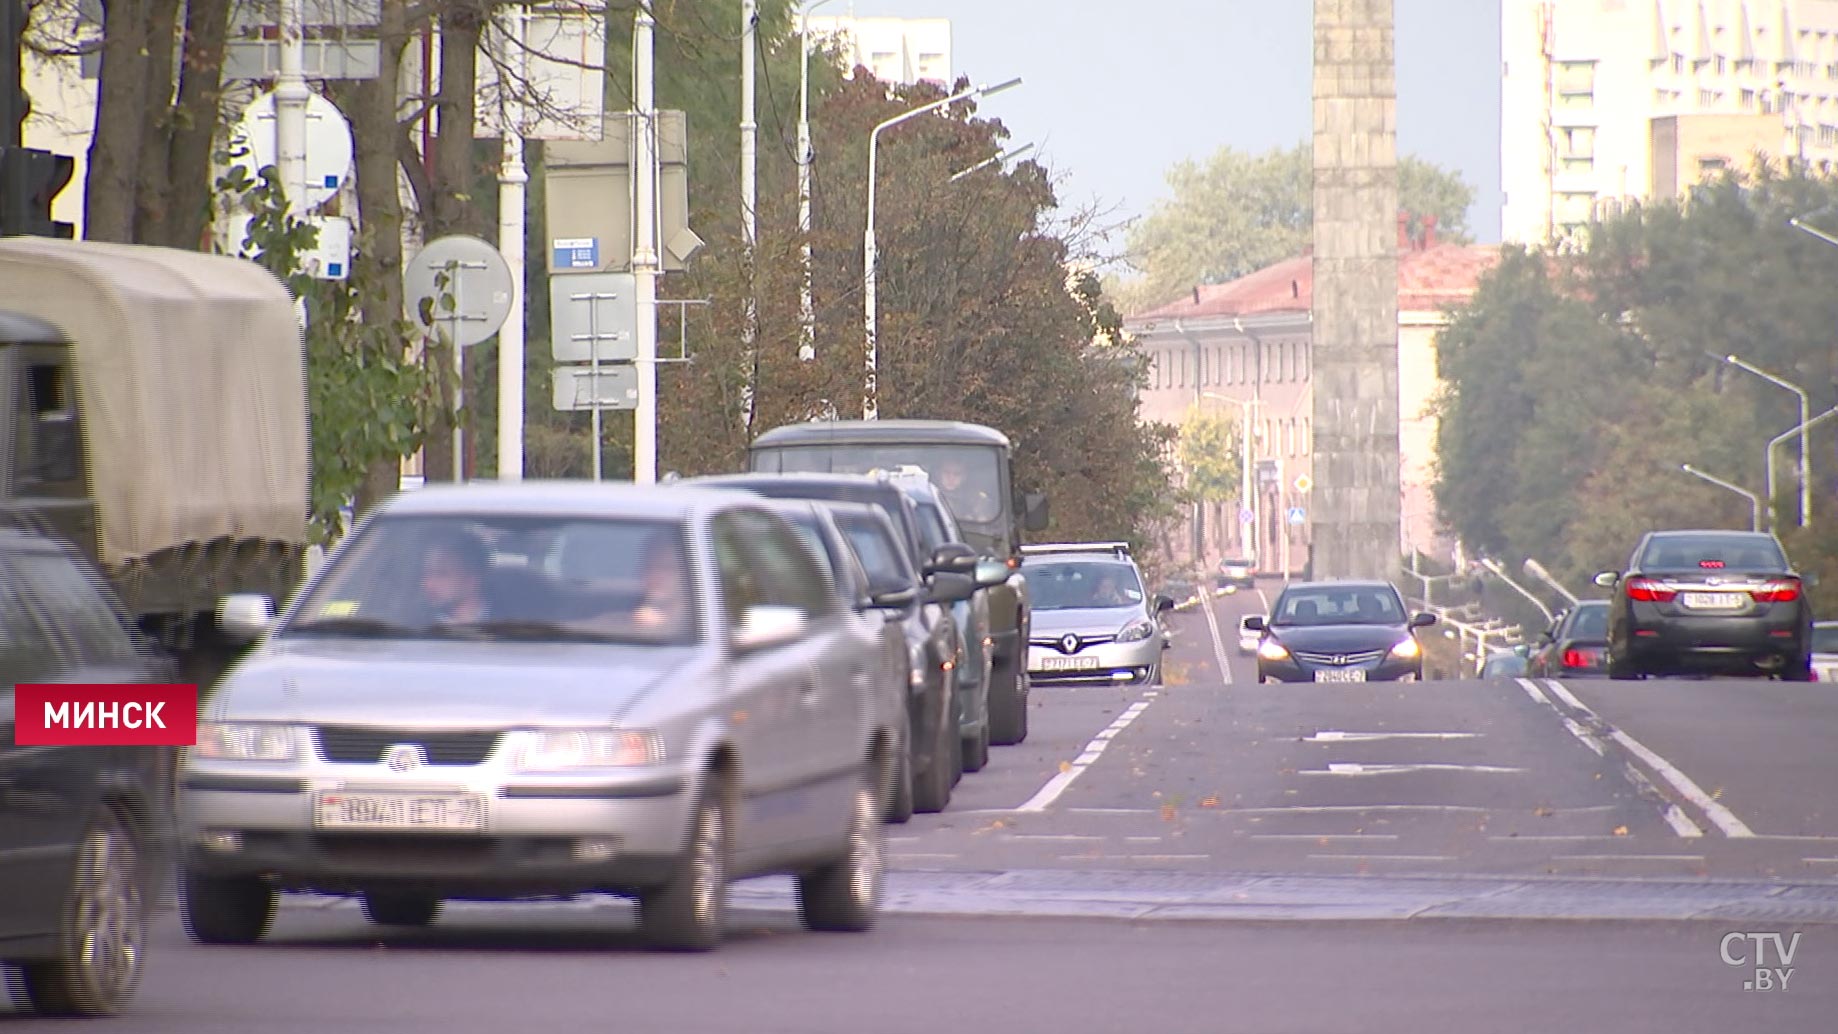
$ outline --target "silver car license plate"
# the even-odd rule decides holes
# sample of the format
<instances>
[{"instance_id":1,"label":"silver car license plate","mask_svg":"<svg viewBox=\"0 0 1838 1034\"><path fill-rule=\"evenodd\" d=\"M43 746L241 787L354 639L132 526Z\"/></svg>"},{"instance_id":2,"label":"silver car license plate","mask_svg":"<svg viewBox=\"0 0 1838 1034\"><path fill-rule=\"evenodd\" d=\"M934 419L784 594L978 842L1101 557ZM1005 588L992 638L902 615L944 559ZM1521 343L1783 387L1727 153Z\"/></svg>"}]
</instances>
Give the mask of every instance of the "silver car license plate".
<instances>
[{"instance_id":1,"label":"silver car license plate","mask_svg":"<svg viewBox=\"0 0 1838 1034\"><path fill-rule=\"evenodd\" d=\"M1041 659L1041 671L1077 671L1094 670L1098 668L1098 659L1094 657L1049 657Z\"/></svg>"},{"instance_id":2,"label":"silver car license plate","mask_svg":"<svg viewBox=\"0 0 1838 1034\"><path fill-rule=\"evenodd\" d=\"M398 831L474 832L484 828L483 800L476 794L408 793L354 793L336 792L319 794L315 803L315 826L324 829L352 829Z\"/></svg>"}]
</instances>

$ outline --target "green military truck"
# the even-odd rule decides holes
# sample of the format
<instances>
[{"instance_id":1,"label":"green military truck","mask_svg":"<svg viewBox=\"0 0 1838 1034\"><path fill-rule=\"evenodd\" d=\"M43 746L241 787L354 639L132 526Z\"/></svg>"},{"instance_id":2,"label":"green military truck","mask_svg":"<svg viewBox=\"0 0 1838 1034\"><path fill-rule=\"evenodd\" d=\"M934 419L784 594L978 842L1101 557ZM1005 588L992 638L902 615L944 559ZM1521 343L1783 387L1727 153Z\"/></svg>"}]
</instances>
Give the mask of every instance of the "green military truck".
<instances>
[{"instance_id":1,"label":"green military truck","mask_svg":"<svg viewBox=\"0 0 1838 1034\"><path fill-rule=\"evenodd\" d=\"M1014 487L1010 440L998 430L977 424L926 420L877 420L873 421L817 421L775 428L759 436L749 447L749 470L761 473L819 473L860 474L912 465L921 468L945 496L968 544L987 556L1007 561L1013 573L1006 583L987 590L993 646L988 698L991 743L1004 746L1023 742L1027 734L1028 683L1025 668L1031 618L1025 579L1020 568L1020 547L1025 532L1045 529L1049 514L1044 494L1019 494Z\"/></svg>"},{"instance_id":2,"label":"green military truck","mask_svg":"<svg viewBox=\"0 0 1838 1034\"><path fill-rule=\"evenodd\" d=\"M309 529L310 456L305 358L301 330L289 290L262 267L248 260L166 248L31 237L0 238L0 398L10 409L0 425L0 518L68 540L98 564L141 629L173 654L186 681L209 684L231 663L239 648L217 634L215 615L221 597L240 592L287 598L300 580Z\"/></svg>"}]
</instances>

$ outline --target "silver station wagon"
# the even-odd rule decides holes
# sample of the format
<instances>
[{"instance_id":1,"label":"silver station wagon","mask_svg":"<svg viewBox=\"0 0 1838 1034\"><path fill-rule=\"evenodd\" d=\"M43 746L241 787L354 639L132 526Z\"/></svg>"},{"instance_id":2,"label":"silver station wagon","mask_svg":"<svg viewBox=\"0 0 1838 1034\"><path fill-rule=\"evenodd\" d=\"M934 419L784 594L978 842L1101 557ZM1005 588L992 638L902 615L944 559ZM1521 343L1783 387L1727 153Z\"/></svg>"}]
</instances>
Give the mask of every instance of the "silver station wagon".
<instances>
[{"instance_id":1,"label":"silver station wagon","mask_svg":"<svg viewBox=\"0 0 1838 1034\"><path fill-rule=\"evenodd\" d=\"M730 880L778 873L796 876L803 922L811 930L866 931L879 909L883 871L882 780L900 746L873 719L877 652L854 631L847 608L794 529L755 495L702 488L528 482L429 489L396 497L360 525L277 620L265 597L227 598L219 623L261 640L208 700L181 774L182 916L194 940L246 944L266 934L283 890L359 896L368 920L393 927L430 924L445 900L507 900L607 893L637 898L641 930L655 947L706 951L721 942Z\"/></svg>"}]
</instances>

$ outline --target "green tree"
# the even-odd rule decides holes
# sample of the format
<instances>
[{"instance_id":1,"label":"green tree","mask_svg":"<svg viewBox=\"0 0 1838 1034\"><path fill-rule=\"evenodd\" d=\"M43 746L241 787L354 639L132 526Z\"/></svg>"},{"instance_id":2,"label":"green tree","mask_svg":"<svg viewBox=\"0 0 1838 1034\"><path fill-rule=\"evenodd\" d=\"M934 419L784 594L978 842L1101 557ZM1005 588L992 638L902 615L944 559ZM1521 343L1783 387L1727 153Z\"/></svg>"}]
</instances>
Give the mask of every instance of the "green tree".
<instances>
[{"instance_id":1,"label":"green tree","mask_svg":"<svg viewBox=\"0 0 1838 1034\"><path fill-rule=\"evenodd\" d=\"M1186 493L1190 498L1206 502L1237 499L1242 493L1241 445L1238 426L1218 412L1193 407L1180 427L1176 455L1185 474Z\"/></svg>"},{"instance_id":2,"label":"green tree","mask_svg":"<svg viewBox=\"0 0 1838 1034\"><path fill-rule=\"evenodd\" d=\"M1190 290L1194 285L1223 283L1302 253L1311 241L1313 211L1312 145L1304 144L1253 155L1226 146L1203 161L1182 161L1166 174L1172 194L1129 233L1129 258L1142 277L1126 289L1145 305L1159 304ZM1431 215L1436 219L1438 237L1457 243L1467 240L1467 215L1475 192L1459 175L1414 157L1403 157L1399 164L1400 210L1411 215L1416 230Z\"/></svg>"},{"instance_id":3,"label":"green tree","mask_svg":"<svg viewBox=\"0 0 1838 1034\"><path fill-rule=\"evenodd\" d=\"M1812 270L1834 268L1838 253L1788 226L1788 219L1838 201L1838 184L1763 166L1704 185L1681 201L1656 203L1595 226L1564 254L1510 251L1439 338L1438 504L1442 517L1468 545L1503 558L1536 557L1573 584L1625 562L1638 534L1654 528L1697 526L1748 528L1751 507L1740 496L1685 473L1685 463L1761 494L1764 446L1798 420L1793 396L1720 360L1731 353L1809 388L1817 413L1838 397L1838 361L1828 328L1838 324L1838 298ZM1777 525L1796 562L1812 570L1833 563L1829 540L1814 529L1789 529L1785 518ZM1817 462L1832 452L1815 449L1816 511L1831 508L1837 471ZM1782 518L1796 514L1787 447L1780 454Z\"/></svg>"}]
</instances>

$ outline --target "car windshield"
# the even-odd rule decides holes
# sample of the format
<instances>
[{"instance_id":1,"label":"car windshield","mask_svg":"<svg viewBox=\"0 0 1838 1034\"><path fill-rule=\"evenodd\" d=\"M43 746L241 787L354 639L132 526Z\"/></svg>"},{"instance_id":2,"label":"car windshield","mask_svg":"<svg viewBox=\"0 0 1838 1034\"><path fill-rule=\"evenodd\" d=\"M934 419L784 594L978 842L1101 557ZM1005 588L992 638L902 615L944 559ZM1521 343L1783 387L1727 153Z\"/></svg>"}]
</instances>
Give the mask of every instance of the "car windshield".
<instances>
[{"instance_id":1,"label":"car windshield","mask_svg":"<svg viewBox=\"0 0 1838 1034\"><path fill-rule=\"evenodd\" d=\"M1140 606L1145 598L1138 574L1130 564L1111 561L1062 561L1029 566L1027 578L1033 609L1040 611Z\"/></svg>"},{"instance_id":2,"label":"car windshield","mask_svg":"<svg viewBox=\"0 0 1838 1034\"><path fill-rule=\"evenodd\" d=\"M1819 653L1838 653L1838 623L1815 625L1811 642L1811 651Z\"/></svg>"},{"instance_id":3,"label":"car windshield","mask_svg":"<svg viewBox=\"0 0 1838 1034\"><path fill-rule=\"evenodd\" d=\"M1777 543L1770 536L1749 533L1658 534L1650 539L1639 561L1640 570L1655 572L1678 572L1727 569L1734 572L1767 574L1784 573L1790 568Z\"/></svg>"},{"instance_id":4,"label":"car windshield","mask_svg":"<svg viewBox=\"0 0 1838 1034\"><path fill-rule=\"evenodd\" d=\"M1567 634L1574 638L1604 638L1607 634L1608 610L1606 604L1591 606L1587 605L1578 607Z\"/></svg>"},{"instance_id":5,"label":"car windshield","mask_svg":"<svg viewBox=\"0 0 1838 1034\"><path fill-rule=\"evenodd\" d=\"M532 641L591 641L688 644L699 638L696 595L682 528L675 522L641 519L517 516L385 516L366 527L332 560L281 630L281 634L422 638L496 638Z\"/></svg>"},{"instance_id":6,"label":"car windshield","mask_svg":"<svg viewBox=\"0 0 1838 1034\"><path fill-rule=\"evenodd\" d=\"M770 471L860 474L912 465L919 466L940 489L954 514L962 521L975 524L994 524L1003 520L999 452L990 446L891 444L883 446L854 444L795 446L761 451L761 469Z\"/></svg>"},{"instance_id":7,"label":"car windshield","mask_svg":"<svg viewBox=\"0 0 1838 1034\"><path fill-rule=\"evenodd\" d=\"M1348 624L1397 625L1406 623L1403 609L1394 591L1379 587L1322 587L1290 590L1279 599L1273 624L1289 626L1343 625Z\"/></svg>"}]
</instances>

